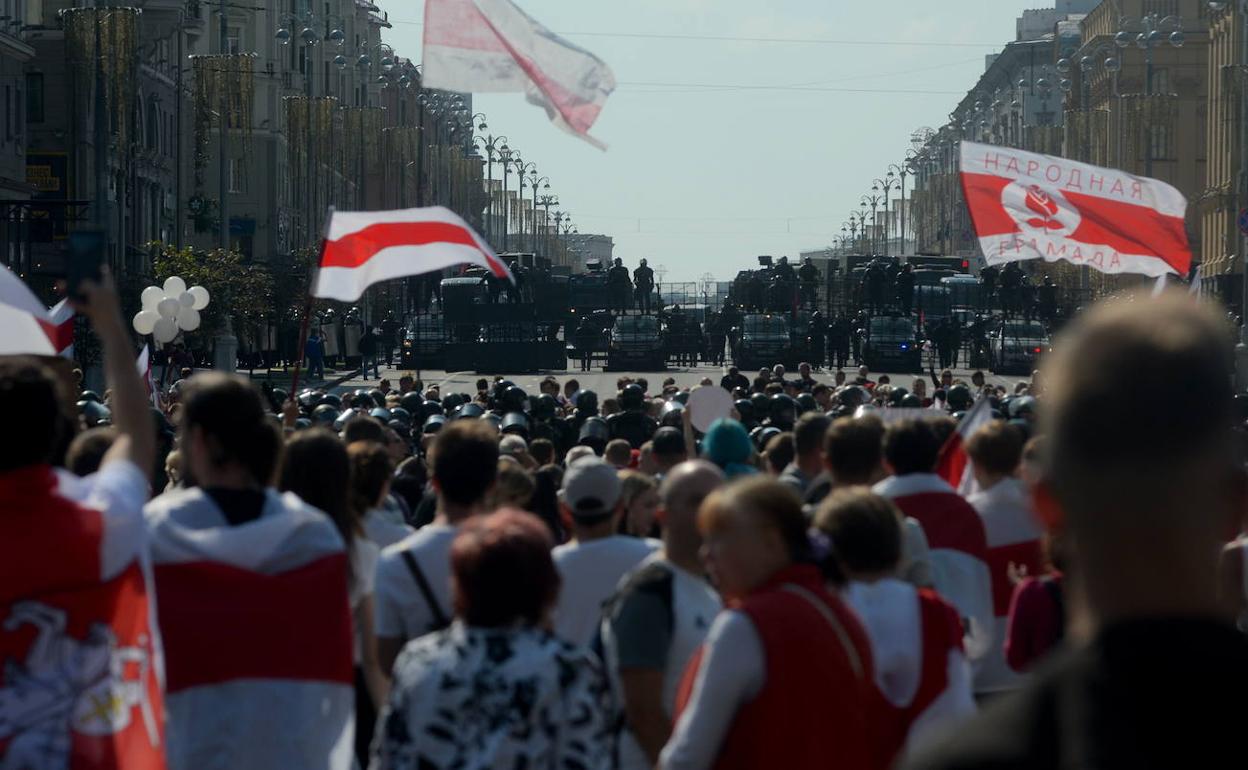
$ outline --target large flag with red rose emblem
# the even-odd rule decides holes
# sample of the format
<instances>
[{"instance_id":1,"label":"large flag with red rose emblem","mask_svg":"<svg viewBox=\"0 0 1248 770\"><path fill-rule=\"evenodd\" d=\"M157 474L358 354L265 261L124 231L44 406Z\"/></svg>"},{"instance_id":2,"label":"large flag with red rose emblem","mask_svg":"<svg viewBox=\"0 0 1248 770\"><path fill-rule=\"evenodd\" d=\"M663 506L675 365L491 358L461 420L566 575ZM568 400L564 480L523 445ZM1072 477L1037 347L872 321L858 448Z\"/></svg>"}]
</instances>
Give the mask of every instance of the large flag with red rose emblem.
<instances>
[{"instance_id":1,"label":"large flag with red rose emblem","mask_svg":"<svg viewBox=\"0 0 1248 770\"><path fill-rule=\"evenodd\" d=\"M509 0L426 0L425 7L421 81L424 87L460 92L524 92L531 103L543 107L555 124L603 150L605 145L588 134L617 82L605 62L550 31Z\"/></svg>"},{"instance_id":2,"label":"large flag with red rose emblem","mask_svg":"<svg viewBox=\"0 0 1248 770\"><path fill-rule=\"evenodd\" d=\"M1155 277L1167 273L1187 274L1192 261L1185 225L1187 201L1179 191L1165 182L1061 158L997 146L961 142L961 177L967 205L986 261L993 264L1032 259L1063 260L1107 273L1136 273Z\"/></svg>"},{"instance_id":3,"label":"large flag with red rose emblem","mask_svg":"<svg viewBox=\"0 0 1248 770\"><path fill-rule=\"evenodd\" d=\"M146 485L138 470L118 463L85 480L38 465L0 473L0 620L0 767L69 770L162 770L166 767L161 646L156 626L145 548L145 528L141 510Z\"/></svg>"},{"instance_id":4,"label":"large flag with red rose emblem","mask_svg":"<svg viewBox=\"0 0 1248 770\"><path fill-rule=\"evenodd\" d=\"M319 272L312 292L315 297L351 302L357 300L369 286L377 282L433 272L462 264L471 264L486 268L493 276L514 281L509 269L493 252L489 245L460 217L443 206L389 211L332 212L323 246Z\"/></svg>"}]
</instances>

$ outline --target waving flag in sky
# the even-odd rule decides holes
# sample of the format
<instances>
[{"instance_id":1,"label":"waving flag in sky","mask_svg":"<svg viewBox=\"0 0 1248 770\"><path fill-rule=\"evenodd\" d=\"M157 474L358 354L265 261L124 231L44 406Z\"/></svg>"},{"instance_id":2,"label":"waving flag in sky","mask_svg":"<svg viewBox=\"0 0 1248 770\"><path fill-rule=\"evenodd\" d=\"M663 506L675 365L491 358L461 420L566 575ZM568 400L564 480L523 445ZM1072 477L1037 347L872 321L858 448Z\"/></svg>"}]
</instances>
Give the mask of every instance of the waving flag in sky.
<instances>
[{"instance_id":1,"label":"waving flag in sky","mask_svg":"<svg viewBox=\"0 0 1248 770\"><path fill-rule=\"evenodd\" d=\"M604 150L605 145L587 134L617 83L609 67L594 55L557 36L508 0L425 0L422 82L423 87L462 92L525 92L529 101L545 108L552 122Z\"/></svg>"},{"instance_id":2,"label":"waving flag in sky","mask_svg":"<svg viewBox=\"0 0 1248 770\"><path fill-rule=\"evenodd\" d=\"M313 296L348 302L357 300L369 286L381 281L433 272L462 264L471 264L486 268L497 278L514 279L506 265L494 254L489 246L464 220L443 206L392 211L332 212Z\"/></svg>"},{"instance_id":3,"label":"waving flag in sky","mask_svg":"<svg viewBox=\"0 0 1248 770\"><path fill-rule=\"evenodd\" d=\"M1192 261L1185 225L1186 200L1177 189L1161 181L1065 159L1005 147L961 142L961 175L965 197L985 259L990 265L1036 258L1086 265L1106 273L1136 273L1154 277L1171 272L1186 277Z\"/></svg>"}]
</instances>

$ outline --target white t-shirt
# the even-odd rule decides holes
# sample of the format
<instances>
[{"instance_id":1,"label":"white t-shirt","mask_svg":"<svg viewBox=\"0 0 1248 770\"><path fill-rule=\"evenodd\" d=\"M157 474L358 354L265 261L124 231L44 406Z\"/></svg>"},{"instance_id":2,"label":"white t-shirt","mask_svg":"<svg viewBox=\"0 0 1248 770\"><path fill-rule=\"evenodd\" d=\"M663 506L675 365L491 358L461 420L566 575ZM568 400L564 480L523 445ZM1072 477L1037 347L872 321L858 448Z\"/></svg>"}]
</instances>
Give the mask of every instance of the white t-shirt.
<instances>
[{"instance_id":1,"label":"white t-shirt","mask_svg":"<svg viewBox=\"0 0 1248 770\"><path fill-rule=\"evenodd\" d=\"M451 544L458 530L452 526L432 523L403 540L383 550L377 568L374 595L375 628L378 637L409 640L438 629L434 615L402 556L405 551L413 555L443 615L448 619L452 616L449 554Z\"/></svg>"},{"instance_id":2,"label":"white t-shirt","mask_svg":"<svg viewBox=\"0 0 1248 770\"><path fill-rule=\"evenodd\" d=\"M353 538L350 551L351 577L349 596L351 611L355 619L358 613L362 601L374 593L377 564L380 556L380 549L373 541L358 535ZM359 624L354 624L353 654L355 663L361 663L362 636Z\"/></svg>"},{"instance_id":3,"label":"white t-shirt","mask_svg":"<svg viewBox=\"0 0 1248 770\"><path fill-rule=\"evenodd\" d=\"M413 528L403 523L396 522L381 509L373 508L368 511L363 518L362 525L366 537L382 549L386 548L408 537L414 533Z\"/></svg>"},{"instance_id":4,"label":"white t-shirt","mask_svg":"<svg viewBox=\"0 0 1248 770\"><path fill-rule=\"evenodd\" d=\"M662 546L659 541L620 535L585 542L573 542L554 548L552 553L555 564L562 578L562 586L554 617L555 635L577 645L587 645L593 640L602 618L603 606L613 595L623 576Z\"/></svg>"}]
</instances>

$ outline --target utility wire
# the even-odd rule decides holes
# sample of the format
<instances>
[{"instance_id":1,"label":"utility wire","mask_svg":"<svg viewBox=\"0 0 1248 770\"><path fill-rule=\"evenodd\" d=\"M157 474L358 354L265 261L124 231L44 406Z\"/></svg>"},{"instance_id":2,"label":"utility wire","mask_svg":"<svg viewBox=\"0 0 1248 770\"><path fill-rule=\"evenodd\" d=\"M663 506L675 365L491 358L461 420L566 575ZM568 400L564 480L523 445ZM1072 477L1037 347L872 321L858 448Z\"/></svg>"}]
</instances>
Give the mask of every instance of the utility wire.
<instances>
[{"instance_id":1,"label":"utility wire","mask_svg":"<svg viewBox=\"0 0 1248 770\"><path fill-rule=\"evenodd\" d=\"M699 35L584 31L557 32L556 34L568 36L601 37L718 42L743 42L756 43L867 46L936 47L953 48L1000 48L1001 42L987 43L952 41L869 40L832 39L822 38L788 38L715 35ZM389 19L391 24L410 26L424 26L422 21Z\"/></svg>"}]
</instances>

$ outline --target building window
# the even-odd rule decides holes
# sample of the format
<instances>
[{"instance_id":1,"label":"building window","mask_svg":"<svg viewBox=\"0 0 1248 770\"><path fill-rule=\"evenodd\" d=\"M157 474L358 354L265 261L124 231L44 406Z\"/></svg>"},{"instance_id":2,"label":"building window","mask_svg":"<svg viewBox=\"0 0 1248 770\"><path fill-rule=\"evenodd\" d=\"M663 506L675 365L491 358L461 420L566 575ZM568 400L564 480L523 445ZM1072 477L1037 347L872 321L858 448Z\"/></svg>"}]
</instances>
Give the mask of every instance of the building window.
<instances>
[{"instance_id":1,"label":"building window","mask_svg":"<svg viewBox=\"0 0 1248 770\"><path fill-rule=\"evenodd\" d=\"M26 111L28 120L34 123L42 123L44 119L44 77L42 73L27 73L25 77L26 83Z\"/></svg>"},{"instance_id":2,"label":"building window","mask_svg":"<svg viewBox=\"0 0 1248 770\"><path fill-rule=\"evenodd\" d=\"M242 53L242 28L235 26L227 28L226 49L230 54L238 54Z\"/></svg>"},{"instance_id":3,"label":"building window","mask_svg":"<svg viewBox=\"0 0 1248 770\"><path fill-rule=\"evenodd\" d=\"M1149 157L1155 160L1171 160L1173 153L1173 133L1168 125L1152 125L1149 132L1150 139L1148 149L1151 154Z\"/></svg>"},{"instance_id":4,"label":"building window","mask_svg":"<svg viewBox=\"0 0 1248 770\"><path fill-rule=\"evenodd\" d=\"M242 159L236 158L230 160L229 167L229 193L246 193L246 181L244 165Z\"/></svg>"}]
</instances>

